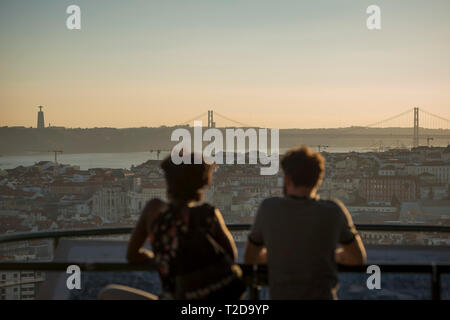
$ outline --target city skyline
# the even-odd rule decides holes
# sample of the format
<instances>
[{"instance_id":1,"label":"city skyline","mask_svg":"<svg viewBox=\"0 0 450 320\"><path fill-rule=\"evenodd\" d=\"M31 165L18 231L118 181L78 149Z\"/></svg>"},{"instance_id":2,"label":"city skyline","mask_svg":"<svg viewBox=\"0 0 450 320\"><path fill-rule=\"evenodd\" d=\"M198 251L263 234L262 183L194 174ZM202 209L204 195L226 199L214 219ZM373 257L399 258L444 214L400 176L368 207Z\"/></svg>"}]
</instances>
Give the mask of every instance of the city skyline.
<instances>
[{"instance_id":1,"label":"city skyline","mask_svg":"<svg viewBox=\"0 0 450 320\"><path fill-rule=\"evenodd\" d=\"M41 1L34 3L19 1L2 1L0 13L0 42L8 45L0 54L0 126L36 126L36 106L43 105L46 111L46 124L69 127L132 127L174 125L210 108L244 123L275 128L321 128L363 126L413 107L420 107L448 118L450 95L450 45L448 41L450 26L446 13L450 7L447 1L417 1L376 1L382 11L382 30L370 31L366 26L368 0L360 3L323 1L317 4L288 1L281 5L265 1L238 3L224 3L201 1L167 3L134 1L129 6L116 1L98 2L78 1L82 14L82 30L70 31L65 27L66 9L70 1Z\"/></svg>"},{"instance_id":2,"label":"city skyline","mask_svg":"<svg viewBox=\"0 0 450 320\"><path fill-rule=\"evenodd\" d=\"M0 193L0 300L184 300L236 300L232 305L196 307L187 302L160 308L165 317L238 315L278 318L277 313L299 314L296 302L292 310L266 300L289 299L388 300L450 300L450 0L224 0L74 0L0 0Z\"/></svg>"}]
</instances>

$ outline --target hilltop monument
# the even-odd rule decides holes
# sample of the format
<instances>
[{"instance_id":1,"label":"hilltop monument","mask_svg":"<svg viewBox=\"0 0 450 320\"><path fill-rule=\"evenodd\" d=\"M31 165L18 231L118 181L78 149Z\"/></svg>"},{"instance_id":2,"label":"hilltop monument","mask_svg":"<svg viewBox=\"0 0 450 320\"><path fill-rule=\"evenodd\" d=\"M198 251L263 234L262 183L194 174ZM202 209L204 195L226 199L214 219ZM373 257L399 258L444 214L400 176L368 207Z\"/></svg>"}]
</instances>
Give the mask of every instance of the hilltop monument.
<instances>
[{"instance_id":1,"label":"hilltop monument","mask_svg":"<svg viewBox=\"0 0 450 320\"><path fill-rule=\"evenodd\" d=\"M41 106L39 106L40 111L38 111L37 128L39 129L43 129L45 127L44 122L44 114L42 110L43 107Z\"/></svg>"}]
</instances>

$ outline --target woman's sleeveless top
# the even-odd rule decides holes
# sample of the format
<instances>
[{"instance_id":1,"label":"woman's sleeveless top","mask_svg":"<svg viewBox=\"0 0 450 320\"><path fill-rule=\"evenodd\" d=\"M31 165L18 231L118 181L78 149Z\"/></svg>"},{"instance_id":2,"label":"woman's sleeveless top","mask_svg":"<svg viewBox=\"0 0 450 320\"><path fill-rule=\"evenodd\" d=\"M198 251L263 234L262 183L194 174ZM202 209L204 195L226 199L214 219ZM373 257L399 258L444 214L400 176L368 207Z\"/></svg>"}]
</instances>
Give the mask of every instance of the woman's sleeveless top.
<instances>
[{"instance_id":1,"label":"woman's sleeveless top","mask_svg":"<svg viewBox=\"0 0 450 320\"><path fill-rule=\"evenodd\" d=\"M189 228L196 227L192 225L193 221L198 221L195 223L201 223L203 228L213 236L215 228L217 228L219 224L215 214L215 208L208 204L204 204L196 207L185 207L176 211L171 204L166 211L158 214L152 225L149 237L155 257L164 292L169 293L173 293L175 289L175 276L174 263L179 245L180 234L188 232ZM190 218L195 214L195 219Z\"/></svg>"}]
</instances>

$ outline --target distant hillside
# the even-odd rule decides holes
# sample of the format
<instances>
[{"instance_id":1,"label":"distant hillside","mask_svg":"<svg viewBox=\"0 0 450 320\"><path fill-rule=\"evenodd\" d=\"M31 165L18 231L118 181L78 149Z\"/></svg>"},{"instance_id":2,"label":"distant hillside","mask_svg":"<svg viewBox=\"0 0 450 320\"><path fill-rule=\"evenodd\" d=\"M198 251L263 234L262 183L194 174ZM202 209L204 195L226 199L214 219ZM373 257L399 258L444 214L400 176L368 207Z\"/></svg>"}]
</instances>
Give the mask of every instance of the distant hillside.
<instances>
[{"instance_id":1,"label":"distant hillside","mask_svg":"<svg viewBox=\"0 0 450 320\"><path fill-rule=\"evenodd\" d=\"M0 154L21 154L39 152L46 152L50 150L62 150L66 153L124 152L140 152L152 149L170 149L175 143L170 141L170 136L175 127L141 128L129 128L125 129L105 128L79 129L51 128L41 129L18 127L0 127ZM353 127L355 128L321 129L286 129L280 130L280 148L288 148L299 144L318 145L326 145L333 147L361 148L362 147L373 148L394 146L398 147L402 146L410 147L412 139L412 129L407 128L371 129ZM426 137L433 137L432 145L447 145L450 140L450 130L433 130L421 129L421 144L426 145Z\"/></svg>"}]
</instances>

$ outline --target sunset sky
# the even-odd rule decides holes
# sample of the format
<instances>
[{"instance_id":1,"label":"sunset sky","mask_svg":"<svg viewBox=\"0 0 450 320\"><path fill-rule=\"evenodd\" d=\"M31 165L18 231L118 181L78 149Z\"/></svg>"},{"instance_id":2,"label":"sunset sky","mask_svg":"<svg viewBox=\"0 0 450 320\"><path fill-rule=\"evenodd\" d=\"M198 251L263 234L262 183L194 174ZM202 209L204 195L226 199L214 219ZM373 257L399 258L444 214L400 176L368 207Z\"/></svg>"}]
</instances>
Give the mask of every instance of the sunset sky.
<instances>
[{"instance_id":1,"label":"sunset sky","mask_svg":"<svg viewBox=\"0 0 450 320\"><path fill-rule=\"evenodd\" d=\"M59 0L47 1L0 0L0 126L36 126L37 105L44 105L46 124L70 127L129 127L175 125L210 109L248 124L276 128L338 127L373 123L416 106L450 119L450 0L400 0L383 1L325 0L308 1L240 0L118 1ZM382 12L382 31L369 31L366 27L366 8L371 4L380 5ZM72 4L80 5L82 29L71 31L66 28L66 7Z\"/></svg>"}]
</instances>

